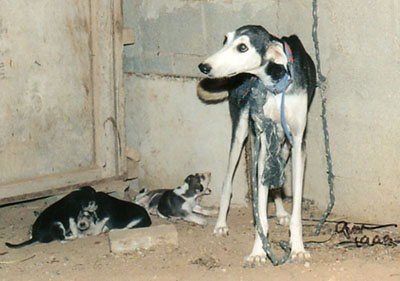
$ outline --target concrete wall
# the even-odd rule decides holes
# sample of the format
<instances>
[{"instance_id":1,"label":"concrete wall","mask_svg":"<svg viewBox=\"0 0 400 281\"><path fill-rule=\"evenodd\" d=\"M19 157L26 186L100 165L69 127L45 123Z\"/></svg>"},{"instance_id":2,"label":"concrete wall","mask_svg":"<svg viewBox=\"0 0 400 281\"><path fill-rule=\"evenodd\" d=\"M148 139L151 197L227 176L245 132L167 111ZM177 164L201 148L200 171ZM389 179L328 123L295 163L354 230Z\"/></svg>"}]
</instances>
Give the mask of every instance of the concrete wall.
<instances>
[{"instance_id":1,"label":"concrete wall","mask_svg":"<svg viewBox=\"0 0 400 281\"><path fill-rule=\"evenodd\" d=\"M141 180L150 187L169 181L171 175L178 178L195 169L210 169L214 174L213 186L219 189L226 164L230 130L227 104L205 105L198 101L195 92L196 81L192 79L169 79L154 75L200 76L196 66L203 58L217 50L221 46L224 34L244 24L260 24L278 36L296 33L301 38L306 48L314 59L314 47L311 35L312 25L312 1L244 0L208 1L158 0L124 0L124 25L135 29L136 44L125 48L124 60L125 84L127 91L127 119L128 143L142 151ZM328 118L337 200L334 210L335 214L345 214L364 220L383 222L399 221L400 206L399 201L400 186L399 182L400 130L397 108L400 101L398 93L400 65L399 48L400 5L397 0L369 1L362 0L319 1L319 30L322 70L327 78ZM324 209L328 201L325 156L320 116L320 99L318 91L309 116L307 149L308 157L306 171L304 196L317 202ZM246 188L243 168L241 164L235 189L240 191L235 199L237 203L242 203ZM199 136L201 141L194 142L193 131ZM217 202L218 191L210 201ZM153 74L142 78L139 73Z\"/></svg>"},{"instance_id":2,"label":"concrete wall","mask_svg":"<svg viewBox=\"0 0 400 281\"><path fill-rule=\"evenodd\" d=\"M214 204L218 201L220 190L227 164L231 130L230 118L228 112L227 104L223 103L205 106L196 96L197 80L192 78L170 78L151 75L145 76L134 74L125 74L125 87L127 95L127 115L126 119L128 144L138 149L141 154L139 170L139 181L140 187L155 188L171 188L180 185L188 174L192 173L210 171L212 175L211 187L214 193L205 200L205 204ZM247 191L244 169L240 168L235 185L237 191L234 195L234 202L242 205ZM239 164L243 167L244 163Z\"/></svg>"}]
</instances>

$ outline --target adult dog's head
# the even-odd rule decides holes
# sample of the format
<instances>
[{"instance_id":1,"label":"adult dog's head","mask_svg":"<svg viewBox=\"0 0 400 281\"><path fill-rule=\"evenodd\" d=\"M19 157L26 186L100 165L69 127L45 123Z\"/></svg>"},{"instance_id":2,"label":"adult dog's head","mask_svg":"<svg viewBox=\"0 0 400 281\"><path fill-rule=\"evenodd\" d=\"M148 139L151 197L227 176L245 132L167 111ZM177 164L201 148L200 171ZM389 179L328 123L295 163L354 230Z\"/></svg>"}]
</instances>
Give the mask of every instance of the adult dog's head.
<instances>
[{"instance_id":1,"label":"adult dog's head","mask_svg":"<svg viewBox=\"0 0 400 281\"><path fill-rule=\"evenodd\" d=\"M257 76L266 84L281 77L287 69L287 56L285 55L284 48L282 41L269 33L262 26L254 25L247 25L241 27L235 31L228 33L225 37L222 49L199 64L199 70L210 78L230 77L242 73L249 73Z\"/></svg>"}]
</instances>

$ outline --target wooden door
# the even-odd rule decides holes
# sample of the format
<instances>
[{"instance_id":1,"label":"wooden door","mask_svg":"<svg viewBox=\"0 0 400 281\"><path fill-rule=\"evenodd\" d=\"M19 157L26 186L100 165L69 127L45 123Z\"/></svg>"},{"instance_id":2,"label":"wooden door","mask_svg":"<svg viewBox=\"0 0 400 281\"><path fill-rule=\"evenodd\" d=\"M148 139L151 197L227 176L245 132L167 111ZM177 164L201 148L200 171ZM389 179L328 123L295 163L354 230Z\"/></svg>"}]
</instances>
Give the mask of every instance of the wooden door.
<instances>
[{"instance_id":1,"label":"wooden door","mask_svg":"<svg viewBox=\"0 0 400 281\"><path fill-rule=\"evenodd\" d=\"M126 170L124 113L124 98L122 87L122 23L121 0L18 0L2 0L0 10L0 204L29 199L57 193L81 185L108 178L124 176Z\"/></svg>"}]
</instances>

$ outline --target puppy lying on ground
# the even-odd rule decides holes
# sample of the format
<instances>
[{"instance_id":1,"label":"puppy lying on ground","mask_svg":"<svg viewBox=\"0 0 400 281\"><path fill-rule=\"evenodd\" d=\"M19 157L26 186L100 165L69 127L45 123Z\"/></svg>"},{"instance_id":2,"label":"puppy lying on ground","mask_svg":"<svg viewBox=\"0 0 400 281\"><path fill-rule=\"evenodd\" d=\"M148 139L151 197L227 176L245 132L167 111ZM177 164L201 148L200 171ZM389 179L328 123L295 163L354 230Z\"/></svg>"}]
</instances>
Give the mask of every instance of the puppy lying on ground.
<instances>
[{"instance_id":1,"label":"puppy lying on ground","mask_svg":"<svg viewBox=\"0 0 400 281\"><path fill-rule=\"evenodd\" d=\"M103 192L96 192L96 198L97 208L95 212L96 220L95 228L88 231L94 231L94 235L99 234L95 232L101 230L101 232L113 229L123 229L132 228L147 227L151 225L151 220L145 208L134 203L118 199L108 195Z\"/></svg>"},{"instance_id":2,"label":"puppy lying on ground","mask_svg":"<svg viewBox=\"0 0 400 281\"><path fill-rule=\"evenodd\" d=\"M38 217L32 226L31 239L19 244L13 244L6 242L6 246L13 248L17 248L39 242L42 243L48 243L57 240L70 240L78 238L78 234L79 232L76 227L76 220L83 209L83 211L91 212L95 211L96 207L95 195L96 193L94 189L88 186L72 192L58 201L46 208Z\"/></svg>"},{"instance_id":3,"label":"puppy lying on ground","mask_svg":"<svg viewBox=\"0 0 400 281\"><path fill-rule=\"evenodd\" d=\"M207 195L211 193L211 191L208 187L211 177L211 173L207 172L188 176L182 185L172 190L166 189L162 189L146 192L146 190L141 190L139 194L132 201L144 207L152 215L158 215L163 218L173 218L180 219L202 225L207 225L207 220L206 219L197 215L197 214L206 215L212 215L217 213L214 211L206 210L199 205L200 200L203 195Z\"/></svg>"},{"instance_id":4,"label":"puppy lying on ground","mask_svg":"<svg viewBox=\"0 0 400 281\"><path fill-rule=\"evenodd\" d=\"M60 200L51 205L40 214L33 225L31 239L20 244L4 243L11 248L18 248L38 242L43 243L48 243L57 240L61 241L66 240L71 240L85 236L90 236L97 235L108 230L115 229L133 228L151 226L151 221L149 216L144 208L131 202L120 200L108 195L103 192L97 192L91 187L88 186L72 192Z\"/></svg>"}]
</instances>

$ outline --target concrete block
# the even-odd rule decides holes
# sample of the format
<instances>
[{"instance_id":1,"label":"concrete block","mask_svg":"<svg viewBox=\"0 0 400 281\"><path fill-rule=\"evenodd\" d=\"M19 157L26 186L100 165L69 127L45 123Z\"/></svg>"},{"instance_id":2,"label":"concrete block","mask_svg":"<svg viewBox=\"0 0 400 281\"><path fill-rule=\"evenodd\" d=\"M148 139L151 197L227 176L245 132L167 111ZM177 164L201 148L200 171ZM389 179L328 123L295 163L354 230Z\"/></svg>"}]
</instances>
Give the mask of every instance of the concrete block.
<instances>
[{"instance_id":1,"label":"concrete block","mask_svg":"<svg viewBox=\"0 0 400 281\"><path fill-rule=\"evenodd\" d=\"M159 225L146 228L129 229L121 230L112 230L109 234L110 250L115 253L124 253L133 251L138 248L143 249L148 249L154 246L164 244L170 244L178 247L178 236L176 228L172 225Z\"/></svg>"}]
</instances>

